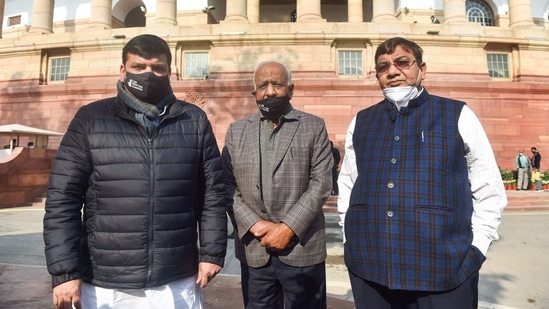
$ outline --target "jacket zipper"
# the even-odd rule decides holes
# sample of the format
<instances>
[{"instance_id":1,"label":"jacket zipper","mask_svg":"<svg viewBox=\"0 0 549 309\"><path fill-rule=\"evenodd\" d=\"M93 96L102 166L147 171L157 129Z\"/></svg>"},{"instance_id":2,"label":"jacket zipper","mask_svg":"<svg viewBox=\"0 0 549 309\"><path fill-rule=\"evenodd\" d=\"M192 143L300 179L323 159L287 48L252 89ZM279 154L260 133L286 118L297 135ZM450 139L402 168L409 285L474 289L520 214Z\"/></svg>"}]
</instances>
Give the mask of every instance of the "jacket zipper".
<instances>
[{"instance_id":1,"label":"jacket zipper","mask_svg":"<svg viewBox=\"0 0 549 309\"><path fill-rule=\"evenodd\" d=\"M149 240L148 249L148 254L149 264L147 276L147 281L151 282L152 277L153 261L153 244L154 230L153 232L154 224L154 178L154 172L153 141L152 137L148 137L148 148L150 160L150 186L149 201L150 205L149 210L149 227L148 236Z\"/></svg>"},{"instance_id":2,"label":"jacket zipper","mask_svg":"<svg viewBox=\"0 0 549 309\"><path fill-rule=\"evenodd\" d=\"M182 109L181 111L172 115L168 115L160 120L159 124L147 138L149 155L150 159L150 184L149 201L150 205L149 214L149 227L148 238L149 236L148 253L149 265L147 275L147 281L150 283L152 280L152 272L154 265L153 257L154 257L153 251L154 233L154 222L155 214L154 209L155 183L154 179L155 175L154 170L154 155L153 146L154 138L157 134L158 129L159 129L163 122L170 118L174 118L184 112Z\"/></svg>"},{"instance_id":3,"label":"jacket zipper","mask_svg":"<svg viewBox=\"0 0 549 309\"><path fill-rule=\"evenodd\" d=\"M142 127L138 124L134 118L130 117L125 113L115 111L115 114L119 115L122 118L126 119L135 123L138 125L138 130L146 137L147 141L148 150L150 159L150 177L149 208L150 206L149 215L149 230L148 235L149 239L148 248L148 265L149 265L147 273L147 282L151 283L152 277L152 272L154 264L153 261L153 243L154 231L153 229L154 223L154 168L153 143L154 137L157 133L158 128L163 124L161 123L167 120L167 119L174 118L185 112L185 109L182 109L174 113L166 115L160 122L151 135Z\"/></svg>"}]
</instances>

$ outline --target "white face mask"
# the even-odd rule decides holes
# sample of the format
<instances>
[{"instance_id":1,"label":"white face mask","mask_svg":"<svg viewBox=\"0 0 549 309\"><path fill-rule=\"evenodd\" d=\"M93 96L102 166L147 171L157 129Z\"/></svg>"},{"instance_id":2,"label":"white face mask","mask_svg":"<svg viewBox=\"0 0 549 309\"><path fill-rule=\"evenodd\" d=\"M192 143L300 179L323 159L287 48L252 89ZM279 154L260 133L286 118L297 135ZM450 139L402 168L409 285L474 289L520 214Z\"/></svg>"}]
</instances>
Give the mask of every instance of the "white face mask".
<instances>
[{"instance_id":1,"label":"white face mask","mask_svg":"<svg viewBox=\"0 0 549 309\"><path fill-rule=\"evenodd\" d=\"M398 110L403 106L407 106L408 102L413 99L416 98L419 92L417 85L412 85L414 86L393 87L382 89L383 94L386 99L395 104ZM419 70L416 79L416 84L419 83L420 78L421 74L421 70Z\"/></svg>"},{"instance_id":2,"label":"white face mask","mask_svg":"<svg viewBox=\"0 0 549 309\"><path fill-rule=\"evenodd\" d=\"M401 106L405 106L410 100L415 98L418 94L418 88L415 86L406 86L402 87L398 87L386 88L382 90L385 98L396 105L399 110Z\"/></svg>"}]
</instances>

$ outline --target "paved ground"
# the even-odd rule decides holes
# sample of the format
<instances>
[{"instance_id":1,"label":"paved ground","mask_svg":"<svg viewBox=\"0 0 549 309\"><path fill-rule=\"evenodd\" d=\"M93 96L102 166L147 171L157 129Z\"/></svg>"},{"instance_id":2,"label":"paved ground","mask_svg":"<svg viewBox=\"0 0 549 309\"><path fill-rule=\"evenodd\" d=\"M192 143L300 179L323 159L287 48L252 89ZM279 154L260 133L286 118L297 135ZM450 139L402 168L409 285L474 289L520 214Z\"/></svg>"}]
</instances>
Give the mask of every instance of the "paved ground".
<instances>
[{"instance_id":1,"label":"paved ground","mask_svg":"<svg viewBox=\"0 0 549 309\"><path fill-rule=\"evenodd\" d=\"M43 207L22 207L6 209L0 209L0 309L7 309L15 308L22 309L53 308L51 304L51 280L45 267L45 260L43 251L42 228ZM341 246L341 233L337 216L328 214L327 221L328 226L327 233L331 264L327 265L328 277L327 289L329 294L328 301L328 308L347 309L354 309L347 275L343 262ZM225 267L204 291L204 299L205 309L230 309L243 307L240 286L240 268L239 263L234 256L233 241L229 239L229 244Z\"/></svg>"},{"instance_id":2,"label":"paved ground","mask_svg":"<svg viewBox=\"0 0 549 309\"><path fill-rule=\"evenodd\" d=\"M549 309L549 223L549 212L505 212L500 230L501 239L493 244L489 251L488 258L482 269L479 286L480 294L480 309ZM21 207L8 209L0 209L0 308L34 309L39 308L52 308L51 297L50 279L45 268L41 231L43 211L43 207ZM337 223L338 215L326 213L328 247L327 272L327 288L329 297L328 308L347 309L354 308L351 291L345 266L343 264L340 228ZM231 240L226 265L222 272L205 290L205 309L224 309L243 308L240 294L239 263L234 257Z\"/></svg>"}]
</instances>

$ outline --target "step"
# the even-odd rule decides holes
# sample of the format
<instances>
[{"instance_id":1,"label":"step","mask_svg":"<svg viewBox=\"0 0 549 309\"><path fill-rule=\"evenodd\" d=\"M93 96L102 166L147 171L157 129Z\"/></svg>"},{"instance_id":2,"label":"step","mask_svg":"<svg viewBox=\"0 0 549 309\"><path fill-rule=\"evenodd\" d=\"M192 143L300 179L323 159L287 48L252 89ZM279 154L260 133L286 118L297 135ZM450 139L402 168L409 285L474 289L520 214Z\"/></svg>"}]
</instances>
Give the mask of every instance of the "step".
<instances>
[{"instance_id":1,"label":"step","mask_svg":"<svg viewBox=\"0 0 549 309\"><path fill-rule=\"evenodd\" d=\"M505 210L508 211L549 211L549 190L541 191L528 190L524 191L520 190L519 191L513 190L506 190L506 194L508 199L508 204Z\"/></svg>"},{"instance_id":2,"label":"step","mask_svg":"<svg viewBox=\"0 0 549 309\"><path fill-rule=\"evenodd\" d=\"M45 205L46 197L37 197L39 198L35 198L31 204L31 206L40 207L44 207Z\"/></svg>"},{"instance_id":3,"label":"step","mask_svg":"<svg viewBox=\"0 0 549 309\"><path fill-rule=\"evenodd\" d=\"M506 193L508 200L508 204L504 211L549 211L549 189L542 192L538 192L530 190L524 191L519 191L507 190ZM323 207L323 211L326 213L337 213L337 196L330 196L327 200ZM44 206L45 202L45 197L41 197L32 202L32 206Z\"/></svg>"},{"instance_id":4,"label":"step","mask_svg":"<svg viewBox=\"0 0 549 309\"><path fill-rule=\"evenodd\" d=\"M336 196L333 195L328 198L323 207L324 214L325 213L337 213L337 196Z\"/></svg>"},{"instance_id":5,"label":"step","mask_svg":"<svg viewBox=\"0 0 549 309\"><path fill-rule=\"evenodd\" d=\"M549 190L539 192L531 190L522 191L510 190L506 190L507 200L508 198L508 204L504 211L549 211ZM337 196L330 196L323 207L323 211L326 213L337 213Z\"/></svg>"}]
</instances>

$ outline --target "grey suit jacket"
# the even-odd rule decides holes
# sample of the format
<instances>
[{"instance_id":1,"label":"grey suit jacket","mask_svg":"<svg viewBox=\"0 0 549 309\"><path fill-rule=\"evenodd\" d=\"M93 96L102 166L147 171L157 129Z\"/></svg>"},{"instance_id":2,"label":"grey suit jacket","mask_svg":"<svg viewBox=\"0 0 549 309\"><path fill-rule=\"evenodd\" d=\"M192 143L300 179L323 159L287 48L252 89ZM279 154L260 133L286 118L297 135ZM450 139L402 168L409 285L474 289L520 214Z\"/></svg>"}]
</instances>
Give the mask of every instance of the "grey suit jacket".
<instances>
[{"instance_id":1,"label":"grey suit jacket","mask_svg":"<svg viewBox=\"0 0 549 309\"><path fill-rule=\"evenodd\" d=\"M297 243L282 251L275 253L284 264L297 267L309 266L323 262L326 258L325 221L322 207L331 192L331 170L333 163L328 137L324 121L320 118L294 109L289 113L298 120L290 120L282 124L279 132L280 140L275 160L273 175L271 212L267 210L261 198L260 151L259 131L261 114L258 112L244 119L235 122L230 125L226 136L223 157L227 186L227 193L230 201L229 212L235 228L235 251L237 259L251 267L261 267L268 263L271 253L248 231L254 224L263 219L275 222L284 222L293 230L297 237Z\"/></svg>"}]
</instances>

